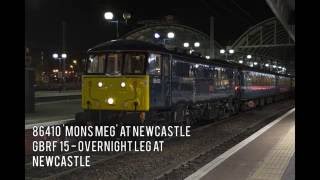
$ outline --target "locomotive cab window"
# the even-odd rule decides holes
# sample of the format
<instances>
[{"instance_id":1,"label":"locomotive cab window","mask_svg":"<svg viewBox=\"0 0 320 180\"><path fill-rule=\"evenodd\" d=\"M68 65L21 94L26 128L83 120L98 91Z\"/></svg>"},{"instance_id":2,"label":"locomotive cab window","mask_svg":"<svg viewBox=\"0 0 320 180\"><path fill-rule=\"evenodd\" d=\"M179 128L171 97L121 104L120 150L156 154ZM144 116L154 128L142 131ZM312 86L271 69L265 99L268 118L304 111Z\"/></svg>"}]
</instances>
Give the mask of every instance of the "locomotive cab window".
<instances>
[{"instance_id":1,"label":"locomotive cab window","mask_svg":"<svg viewBox=\"0 0 320 180\"><path fill-rule=\"evenodd\" d=\"M125 55L124 64L124 68L123 73L127 75L138 75L145 74L145 66L146 58L145 54L137 53L126 53Z\"/></svg>"},{"instance_id":2,"label":"locomotive cab window","mask_svg":"<svg viewBox=\"0 0 320 180\"><path fill-rule=\"evenodd\" d=\"M103 54L101 55L92 55L89 57L88 66L87 70L88 74L99 74L104 73L105 59L105 55Z\"/></svg>"},{"instance_id":3,"label":"locomotive cab window","mask_svg":"<svg viewBox=\"0 0 320 180\"><path fill-rule=\"evenodd\" d=\"M106 74L113 75L117 75L121 74L121 70L122 62L123 57L121 53L109 53L108 56L106 70Z\"/></svg>"},{"instance_id":4,"label":"locomotive cab window","mask_svg":"<svg viewBox=\"0 0 320 180\"><path fill-rule=\"evenodd\" d=\"M157 54L150 54L148 59L149 67L149 74L152 75L156 75L160 76L161 74L161 55Z\"/></svg>"}]
</instances>

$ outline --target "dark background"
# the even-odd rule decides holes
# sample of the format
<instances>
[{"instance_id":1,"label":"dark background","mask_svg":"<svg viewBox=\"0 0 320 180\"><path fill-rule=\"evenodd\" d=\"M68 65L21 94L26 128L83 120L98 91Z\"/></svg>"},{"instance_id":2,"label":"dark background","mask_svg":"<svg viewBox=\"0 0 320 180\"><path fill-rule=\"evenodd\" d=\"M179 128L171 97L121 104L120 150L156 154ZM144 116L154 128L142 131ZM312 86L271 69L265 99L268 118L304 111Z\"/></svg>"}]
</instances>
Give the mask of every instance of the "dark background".
<instances>
[{"instance_id":1,"label":"dark background","mask_svg":"<svg viewBox=\"0 0 320 180\"><path fill-rule=\"evenodd\" d=\"M168 15L173 15L178 22L185 25L193 27L208 34L210 25L209 21L212 14L215 18L215 39L221 44L225 46L230 45L243 33L250 27L266 19L274 16L269 7L264 0L191 0L185 1L163 0L159 1L115 0L25 0L25 46L34 49L40 49L46 53L50 54L54 51L60 50L62 45L62 28L61 21L65 20L67 24L66 33L66 50L74 56L79 53L83 53L88 49L97 44L115 38L115 25L107 23L103 17L105 11L112 11L115 15L115 19L122 19L122 13L125 11L132 13L132 17L129 21L129 25L119 25L120 36L138 26L136 23L141 20L158 19Z\"/></svg>"}]
</instances>

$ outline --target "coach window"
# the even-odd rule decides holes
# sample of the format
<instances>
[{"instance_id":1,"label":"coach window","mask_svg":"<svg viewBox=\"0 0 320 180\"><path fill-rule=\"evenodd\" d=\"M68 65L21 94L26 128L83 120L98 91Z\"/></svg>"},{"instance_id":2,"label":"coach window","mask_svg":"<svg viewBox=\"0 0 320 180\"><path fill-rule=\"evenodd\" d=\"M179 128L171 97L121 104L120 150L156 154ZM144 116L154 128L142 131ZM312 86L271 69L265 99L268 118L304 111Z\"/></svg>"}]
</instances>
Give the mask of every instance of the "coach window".
<instances>
[{"instance_id":1,"label":"coach window","mask_svg":"<svg viewBox=\"0 0 320 180\"><path fill-rule=\"evenodd\" d=\"M121 73L122 60L123 58L121 53L109 53L108 56L107 63L106 74L113 75L120 75Z\"/></svg>"},{"instance_id":2,"label":"coach window","mask_svg":"<svg viewBox=\"0 0 320 180\"><path fill-rule=\"evenodd\" d=\"M148 59L149 67L149 74L152 75L159 75L160 77L161 73L161 55L157 54L150 54Z\"/></svg>"},{"instance_id":3,"label":"coach window","mask_svg":"<svg viewBox=\"0 0 320 180\"><path fill-rule=\"evenodd\" d=\"M105 60L105 54L101 54L103 55L92 55L89 57L88 66L88 73L91 74L103 73L104 72Z\"/></svg>"}]
</instances>

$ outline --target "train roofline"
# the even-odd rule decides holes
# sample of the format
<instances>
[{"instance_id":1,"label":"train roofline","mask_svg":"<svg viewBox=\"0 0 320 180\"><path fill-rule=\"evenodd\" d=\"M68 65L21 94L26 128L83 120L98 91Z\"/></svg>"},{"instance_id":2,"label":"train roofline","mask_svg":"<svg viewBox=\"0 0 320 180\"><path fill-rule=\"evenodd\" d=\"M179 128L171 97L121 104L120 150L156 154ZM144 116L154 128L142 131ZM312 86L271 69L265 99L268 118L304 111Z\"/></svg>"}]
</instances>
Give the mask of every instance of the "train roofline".
<instances>
[{"instance_id":1,"label":"train roofline","mask_svg":"<svg viewBox=\"0 0 320 180\"><path fill-rule=\"evenodd\" d=\"M282 74L263 69L252 67L246 65L233 62L228 62L224 60L220 59L206 59L206 58L191 54L183 53L173 50L169 50L163 46L144 41L134 40L116 39L99 44L91 48L86 52L90 53L109 52L119 51L117 52L124 51L141 51L156 52L164 54L167 54L178 57L184 57L186 62L197 63L209 65L218 65L252 71L264 73L271 74L284 77L295 78L296 77L292 75Z\"/></svg>"}]
</instances>

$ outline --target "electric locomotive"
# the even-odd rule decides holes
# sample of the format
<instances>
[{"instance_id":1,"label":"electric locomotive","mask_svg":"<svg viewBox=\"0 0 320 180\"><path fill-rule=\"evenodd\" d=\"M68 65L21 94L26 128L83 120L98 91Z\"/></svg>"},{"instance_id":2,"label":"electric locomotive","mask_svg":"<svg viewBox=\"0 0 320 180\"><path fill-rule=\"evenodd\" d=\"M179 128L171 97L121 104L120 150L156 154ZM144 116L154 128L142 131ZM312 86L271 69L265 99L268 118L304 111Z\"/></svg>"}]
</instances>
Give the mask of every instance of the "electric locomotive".
<instances>
[{"instance_id":1,"label":"electric locomotive","mask_svg":"<svg viewBox=\"0 0 320 180\"><path fill-rule=\"evenodd\" d=\"M88 50L89 58L87 62L86 74L82 76L82 107L85 112L78 113L76 117L91 120L98 120L107 121L113 119L119 120L126 115L131 115L129 121L137 120L140 122L151 122L159 119L165 122L191 124L204 119L218 119L239 112L241 106L245 106L250 102L256 105L268 98L274 99L276 95L289 93L291 78L268 72L261 72L260 70L233 63L229 63L221 60L209 60L199 57L182 53L171 51L161 46L146 42L131 40L114 40L96 46Z\"/></svg>"}]
</instances>

